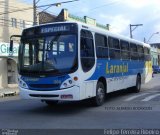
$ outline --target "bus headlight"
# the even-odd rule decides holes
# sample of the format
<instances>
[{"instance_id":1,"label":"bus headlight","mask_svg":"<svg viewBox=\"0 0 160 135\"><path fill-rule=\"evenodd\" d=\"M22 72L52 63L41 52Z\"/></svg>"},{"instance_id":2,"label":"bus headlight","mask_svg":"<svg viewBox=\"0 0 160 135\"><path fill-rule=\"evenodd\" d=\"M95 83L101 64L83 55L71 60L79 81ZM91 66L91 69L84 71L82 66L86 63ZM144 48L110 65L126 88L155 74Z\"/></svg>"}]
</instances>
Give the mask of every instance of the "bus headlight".
<instances>
[{"instance_id":1,"label":"bus headlight","mask_svg":"<svg viewBox=\"0 0 160 135\"><path fill-rule=\"evenodd\" d=\"M28 88L27 84L22 80L23 79L18 78L19 86L23 88Z\"/></svg>"},{"instance_id":2,"label":"bus headlight","mask_svg":"<svg viewBox=\"0 0 160 135\"><path fill-rule=\"evenodd\" d=\"M68 84L72 84L72 80L67 81L70 83Z\"/></svg>"},{"instance_id":3,"label":"bus headlight","mask_svg":"<svg viewBox=\"0 0 160 135\"><path fill-rule=\"evenodd\" d=\"M63 86L66 87L67 87L67 83L64 83Z\"/></svg>"},{"instance_id":4,"label":"bus headlight","mask_svg":"<svg viewBox=\"0 0 160 135\"><path fill-rule=\"evenodd\" d=\"M71 87L74 85L74 81L72 79L68 79L64 81L61 86L61 89Z\"/></svg>"}]
</instances>

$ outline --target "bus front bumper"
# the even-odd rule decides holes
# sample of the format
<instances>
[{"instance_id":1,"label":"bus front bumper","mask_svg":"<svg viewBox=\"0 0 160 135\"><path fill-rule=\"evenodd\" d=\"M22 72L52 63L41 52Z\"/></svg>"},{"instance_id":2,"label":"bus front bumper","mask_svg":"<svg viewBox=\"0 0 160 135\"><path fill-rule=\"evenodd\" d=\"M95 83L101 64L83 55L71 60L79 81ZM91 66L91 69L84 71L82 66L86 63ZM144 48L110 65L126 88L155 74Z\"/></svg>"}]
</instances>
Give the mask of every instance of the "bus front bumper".
<instances>
[{"instance_id":1,"label":"bus front bumper","mask_svg":"<svg viewBox=\"0 0 160 135\"><path fill-rule=\"evenodd\" d=\"M75 86L65 89L60 90L46 91L31 90L19 87L20 91L20 94L21 98L26 99L33 99L48 100L55 100L70 101L76 101L81 100L80 97L80 88L78 86Z\"/></svg>"}]
</instances>

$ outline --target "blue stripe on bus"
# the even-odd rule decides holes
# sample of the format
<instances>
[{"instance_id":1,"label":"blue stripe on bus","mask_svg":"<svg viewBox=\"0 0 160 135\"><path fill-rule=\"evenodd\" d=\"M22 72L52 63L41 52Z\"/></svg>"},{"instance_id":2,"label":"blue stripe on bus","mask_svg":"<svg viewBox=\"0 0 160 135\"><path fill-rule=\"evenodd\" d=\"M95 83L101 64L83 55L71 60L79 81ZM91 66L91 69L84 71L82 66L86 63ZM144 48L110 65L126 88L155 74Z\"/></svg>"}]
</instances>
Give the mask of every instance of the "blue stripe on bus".
<instances>
[{"instance_id":1,"label":"blue stripe on bus","mask_svg":"<svg viewBox=\"0 0 160 135\"><path fill-rule=\"evenodd\" d=\"M32 77L21 77L22 80L28 85L29 89L33 90L37 90L38 92L38 90L47 91L56 90L60 90L60 88L62 84L65 80L69 79L71 77L68 75L61 75L63 76L49 77L40 78Z\"/></svg>"},{"instance_id":2,"label":"blue stripe on bus","mask_svg":"<svg viewBox=\"0 0 160 135\"><path fill-rule=\"evenodd\" d=\"M131 60L133 61L127 60L110 60L100 59L98 60L97 61L96 67L95 71L92 76L88 79L87 80L87 81L92 80L96 80L103 76L103 77L108 78L117 77L121 77L123 73L123 76L134 75L139 74L137 73L141 73L141 75L144 71L145 63L144 61Z\"/></svg>"}]
</instances>

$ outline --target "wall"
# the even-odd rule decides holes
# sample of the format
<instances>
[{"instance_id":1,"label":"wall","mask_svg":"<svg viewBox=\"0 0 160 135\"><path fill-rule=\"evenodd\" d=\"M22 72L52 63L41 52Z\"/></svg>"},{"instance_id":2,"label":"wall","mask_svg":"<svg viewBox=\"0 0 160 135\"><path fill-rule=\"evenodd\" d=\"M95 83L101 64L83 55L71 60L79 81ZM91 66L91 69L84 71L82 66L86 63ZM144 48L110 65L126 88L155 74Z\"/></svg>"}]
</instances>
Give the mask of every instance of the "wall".
<instances>
[{"instance_id":1,"label":"wall","mask_svg":"<svg viewBox=\"0 0 160 135\"><path fill-rule=\"evenodd\" d=\"M8 59L7 53L6 52L8 44L10 41L10 36L13 35L19 35L21 34L23 29L29 27L33 25L33 9L18 12L14 12L14 11L26 8L30 8L33 7L32 5L20 2L19 0L1 0L0 3L1 4L0 11L0 50L0 88L8 87L10 84L17 83L16 77L17 73L17 66L15 61L11 59ZM19 39L17 37L15 40L14 38L14 43L19 43ZM16 21L14 24L13 18L17 20ZM17 55L16 53L14 57L16 60ZM11 12L12 10L12 14L7 12ZM14 25L15 24L17 25Z\"/></svg>"},{"instance_id":2,"label":"wall","mask_svg":"<svg viewBox=\"0 0 160 135\"><path fill-rule=\"evenodd\" d=\"M7 68L7 58L0 58L0 88L7 87L8 86L8 82L7 71L8 73Z\"/></svg>"},{"instance_id":3,"label":"wall","mask_svg":"<svg viewBox=\"0 0 160 135\"><path fill-rule=\"evenodd\" d=\"M151 55L152 65L158 65L158 51L156 47L151 47Z\"/></svg>"},{"instance_id":4,"label":"wall","mask_svg":"<svg viewBox=\"0 0 160 135\"><path fill-rule=\"evenodd\" d=\"M21 3L20 1L14 0L1 0L0 17L0 41L8 43L9 41L10 36L13 35L21 34L24 27L22 27L22 23L24 20L25 26L25 27L29 27L32 26L33 22L33 9L24 11L16 12L14 12L12 11L15 11L21 9L32 7L32 5ZM15 27L14 28L12 18L15 18L17 26ZM11 11L13 12L13 13L7 13ZM1 14L1 13L5 13L6 14Z\"/></svg>"}]
</instances>

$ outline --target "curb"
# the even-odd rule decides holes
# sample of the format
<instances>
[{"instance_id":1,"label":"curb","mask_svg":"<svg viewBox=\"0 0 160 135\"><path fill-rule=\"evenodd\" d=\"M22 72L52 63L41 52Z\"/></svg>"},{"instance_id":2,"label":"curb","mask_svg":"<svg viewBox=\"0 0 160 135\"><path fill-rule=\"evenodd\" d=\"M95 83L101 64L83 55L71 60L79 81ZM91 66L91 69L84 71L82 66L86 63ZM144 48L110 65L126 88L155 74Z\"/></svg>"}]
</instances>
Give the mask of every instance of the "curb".
<instances>
[{"instance_id":1,"label":"curb","mask_svg":"<svg viewBox=\"0 0 160 135\"><path fill-rule=\"evenodd\" d=\"M0 98L3 98L4 96L4 94L2 93L0 93Z\"/></svg>"},{"instance_id":2,"label":"curb","mask_svg":"<svg viewBox=\"0 0 160 135\"><path fill-rule=\"evenodd\" d=\"M13 96L19 95L19 90L14 91L10 90L11 91L3 91L1 92L0 90L0 98L8 97Z\"/></svg>"}]
</instances>

